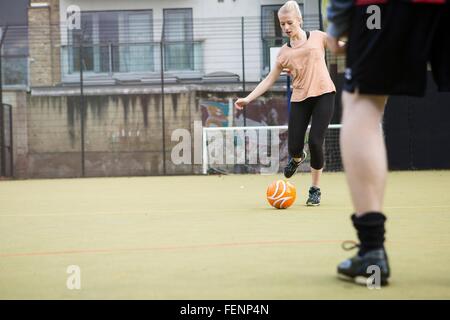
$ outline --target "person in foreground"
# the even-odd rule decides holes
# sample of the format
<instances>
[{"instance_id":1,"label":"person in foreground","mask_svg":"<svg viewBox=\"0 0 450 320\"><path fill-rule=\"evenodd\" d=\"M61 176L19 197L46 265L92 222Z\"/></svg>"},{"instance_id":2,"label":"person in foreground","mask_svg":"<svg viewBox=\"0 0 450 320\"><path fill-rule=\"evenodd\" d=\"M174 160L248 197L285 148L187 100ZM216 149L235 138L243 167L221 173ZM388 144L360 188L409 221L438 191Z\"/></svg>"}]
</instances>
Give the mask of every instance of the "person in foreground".
<instances>
[{"instance_id":1,"label":"person in foreground","mask_svg":"<svg viewBox=\"0 0 450 320\"><path fill-rule=\"evenodd\" d=\"M346 68L342 98L343 108L342 127L340 141L344 168L355 212L351 217L359 239L357 255L339 264L337 268L338 277L365 285L372 274L369 267L378 266L382 285L387 285L391 272L385 246L385 225L386 217L383 212L383 202L387 173L387 156L381 127L380 125L388 95L397 95L424 96L426 87L427 63L431 64L434 79L438 86L439 91L450 91L450 41L447 24L450 18L450 3L445 0L383 1L366 0L330 0L327 10L329 24L328 31L328 48L335 53L346 53ZM345 35L349 41L343 47L340 41Z\"/></svg>"}]
</instances>

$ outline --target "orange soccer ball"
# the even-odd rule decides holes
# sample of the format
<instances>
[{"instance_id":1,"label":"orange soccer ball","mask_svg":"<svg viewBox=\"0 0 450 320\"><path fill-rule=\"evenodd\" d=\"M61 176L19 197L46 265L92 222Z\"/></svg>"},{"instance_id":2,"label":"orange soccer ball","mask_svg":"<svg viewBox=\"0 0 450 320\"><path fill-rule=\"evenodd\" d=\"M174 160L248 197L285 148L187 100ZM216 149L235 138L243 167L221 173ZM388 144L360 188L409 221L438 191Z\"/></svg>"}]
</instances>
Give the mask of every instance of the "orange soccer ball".
<instances>
[{"instance_id":1,"label":"orange soccer ball","mask_svg":"<svg viewBox=\"0 0 450 320\"><path fill-rule=\"evenodd\" d=\"M289 182L282 180L278 180L273 182L268 186L266 194L267 194L267 199L270 205L278 209L285 209L291 206L295 202L296 196L296 190L294 186Z\"/></svg>"}]
</instances>

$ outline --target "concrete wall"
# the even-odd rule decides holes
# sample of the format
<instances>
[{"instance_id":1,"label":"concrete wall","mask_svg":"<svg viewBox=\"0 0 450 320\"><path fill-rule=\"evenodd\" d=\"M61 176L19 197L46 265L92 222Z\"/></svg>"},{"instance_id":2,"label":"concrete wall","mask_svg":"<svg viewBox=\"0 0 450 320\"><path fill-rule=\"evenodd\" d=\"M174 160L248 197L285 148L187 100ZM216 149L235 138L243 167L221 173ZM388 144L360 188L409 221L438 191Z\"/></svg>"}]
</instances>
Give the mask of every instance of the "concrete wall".
<instances>
[{"instance_id":1,"label":"concrete wall","mask_svg":"<svg viewBox=\"0 0 450 320\"><path fill-rule=\"evenodd\" d=\"M31 86L52 86L52 57L51 53L52 49L50 26L50 11L49 7L44 7L42 8L30 8L28 12L29 16L29 53L32 58L32 62L30 68L30 73L31 77L30 82Z\"/></svg>"},{"instance_id":2,"label":"concrete wall","mask_svg":"<svg viewBox=\"0 0 450 320\"><path fill-rule=\"evenodd\" d=\"M52 0L45 2L48 6L40 6L35 7L34 5L42 3L43 1L31 0L28 12L29 44L29 54L31 59L30 68L30 85L34 87L55 85L61 82L60 59L60 55L59 0Z\"/></svg>"},{"instance_id":3,"label":"concrete wall","mask_svg":"<svg viewBox=\"0 0 450 320\"><path fill-rule=\"evenodd\" d=\"M163 149L163 118L162 99L160 94L117 94L89 95L85 97L86 114L85 131L85 176L143 176L164 174ZM14 133L14 161L16 178L57 178L81 176L81 105L79 95L33 96L25 92L7 92L4 102L13 105ZM172 149L181 141L171 141L172 132L177 129L185 129L190 132L192 161L194 161L195 146L201 149L201 141L195 140L194 121L202 121L201 101L227 101L239 93L229 93L208 91L186 90L182 92L166 93L164 98L166 174L198 174L202 172L202 164L187 164L175 165L171 158ZM270 92L269 97L284 97L284 92Z\"/></svg>"},{"instance_id":4,"label":"concrete wall","mask_svg":"<svg viewBox=\"0 0 450 320\"><path fill-rule=\"evenodd\" d=\"M87 176L117 176L158 175L163 174L162 100L160 94L144 95L110 95L86 97L85 166ZM27 113L28 129L28 177L75 177L81 175L81 147L80 98L76 96L29 96ZM196 105L195 92L168 94L164 96L165 110L166 174L184 174L196 172L192 165L173 165L170 158L171 150L177 142L171 142L171 131L180 128L191 129L193 121L201 119L201 113Z\"/></svg>"}]
</instances>

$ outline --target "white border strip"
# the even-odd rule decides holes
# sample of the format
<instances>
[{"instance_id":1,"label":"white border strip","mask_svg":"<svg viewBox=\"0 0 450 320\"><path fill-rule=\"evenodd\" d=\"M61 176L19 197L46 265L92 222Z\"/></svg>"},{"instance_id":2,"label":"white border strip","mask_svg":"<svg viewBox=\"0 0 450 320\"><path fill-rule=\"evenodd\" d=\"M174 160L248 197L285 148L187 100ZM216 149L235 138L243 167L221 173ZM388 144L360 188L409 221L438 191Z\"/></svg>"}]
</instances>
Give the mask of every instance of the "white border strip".
<instances>
[{"instance_id":1,"label":"white border strip","mask_svg":"<svg viewBox=\"0 0 450 320\"><path fill-rule=\"evenodd\" d=\"M284 125L282 126L255 126L241 127L243 126L235 127L203 127L204 132L205 131L221 131L240 130L259 129L264 130L264 129L268 130L277 129L288 129L288 125ZM340 129L342 128L342 124L330 124L327 129ZM312 128L309 124L308 129Z\"/></svg>"}]
</instances>

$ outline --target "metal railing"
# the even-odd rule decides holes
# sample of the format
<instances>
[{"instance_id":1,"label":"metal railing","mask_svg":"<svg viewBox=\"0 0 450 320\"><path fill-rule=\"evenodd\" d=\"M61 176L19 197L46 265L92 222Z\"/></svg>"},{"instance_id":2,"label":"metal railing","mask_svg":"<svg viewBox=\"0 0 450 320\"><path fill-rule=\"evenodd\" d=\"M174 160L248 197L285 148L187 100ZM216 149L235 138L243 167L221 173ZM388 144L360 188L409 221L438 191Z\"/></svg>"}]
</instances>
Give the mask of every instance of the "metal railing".
<instances>
[{"instance_id":1,"label":"metal railing","mask_svg":"<svg viewBox=\"0 0 450 320\"><path fill-rule=\"evenodd\" d=\"M93 75L111 75L115 73L127 73L131 74L150 73L156 73L160 72L161 52L160 47L162 42L144 42L140 43L112 43L92 45L87 44L83 44L82 48L84 65L83 68L86 76ZM164 71L181 72L202 72L203 53L202 48L203 41L172 41L168 42L164 42L163 48L164 56ZM79 73L80 69L80 45L63 45L61 48L61 60L63 76L68 76Z\"/></svg>"}]
</instances>

